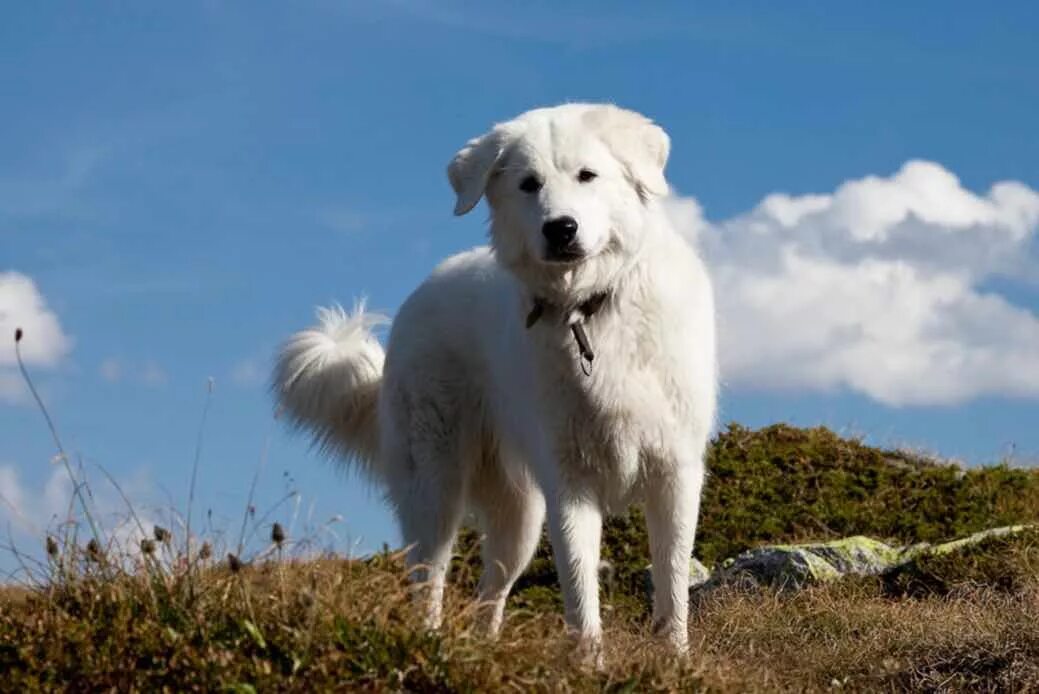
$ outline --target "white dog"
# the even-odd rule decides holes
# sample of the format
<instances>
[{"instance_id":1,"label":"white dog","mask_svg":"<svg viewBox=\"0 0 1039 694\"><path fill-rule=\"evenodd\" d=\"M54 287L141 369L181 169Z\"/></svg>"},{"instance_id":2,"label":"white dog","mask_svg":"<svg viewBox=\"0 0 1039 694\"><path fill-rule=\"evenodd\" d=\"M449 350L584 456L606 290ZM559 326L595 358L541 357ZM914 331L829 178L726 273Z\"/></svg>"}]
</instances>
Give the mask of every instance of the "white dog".
<instances>
[{"instance_id":1,"label":"white dog","mask_svg":"<svg viewBox=\"0 0 1039 694\"><path fill-rule=\"evenodd\" d=\"M469 142L451 161L447 173L457 196L455 215L466 214L486 195L491 211L491 245L450 257L406 300L393 324L385 354L370 329L384 318L365 313L363 303L350 315L340 309L320 310L320 325L290 338L279 357L274 384L285 412L327 447L354 460L384 483L414 564L428 585L427 623L439 625L445 576L457 529L467 509L475 512L485 533L480 596L492 634L500 627L506 597L533 554L546 513L568 621L583 646L598 650L601 639L597 572L603 516L639 499L645 502L655 587L654 627L680 651L687 643L688 571L704 475L703 456L715 415L716 373L713 298L707 273L695 250L670 226L660 200L669 193L664 173L670 138L646 117L611 105L570 104L530 111Z\"/></svg>"}]
</instances>

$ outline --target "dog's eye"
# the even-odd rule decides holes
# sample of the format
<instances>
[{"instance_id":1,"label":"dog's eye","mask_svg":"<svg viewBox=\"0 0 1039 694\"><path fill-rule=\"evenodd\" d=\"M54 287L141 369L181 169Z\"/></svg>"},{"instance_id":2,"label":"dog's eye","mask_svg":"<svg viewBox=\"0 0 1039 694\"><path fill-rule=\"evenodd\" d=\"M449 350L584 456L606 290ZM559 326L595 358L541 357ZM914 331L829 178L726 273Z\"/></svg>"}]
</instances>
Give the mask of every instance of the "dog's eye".
<instances>
[{"instance_id":1,"label":"dog's eye","mask_svg":"<svg viewBox=\"0 0 1039 694\"><path fill-rule=\"evenodd\" d=\"M598 174L595 172L588 169L581 169L578 174L577 178L579 182L584 183L589 182L597 178Z\"/></svg>"},{"instance_id":2,"label":"dog's eye","mask_svg":"<svg viewBox=\"0 0 1039 694\"><path fill-rule=\"evenodd\" d=\"M520 190L529 193L536 193L541 189L543 184L534 175L529 175L522 180L519 186Z\"/></svg>"}]
</instances>

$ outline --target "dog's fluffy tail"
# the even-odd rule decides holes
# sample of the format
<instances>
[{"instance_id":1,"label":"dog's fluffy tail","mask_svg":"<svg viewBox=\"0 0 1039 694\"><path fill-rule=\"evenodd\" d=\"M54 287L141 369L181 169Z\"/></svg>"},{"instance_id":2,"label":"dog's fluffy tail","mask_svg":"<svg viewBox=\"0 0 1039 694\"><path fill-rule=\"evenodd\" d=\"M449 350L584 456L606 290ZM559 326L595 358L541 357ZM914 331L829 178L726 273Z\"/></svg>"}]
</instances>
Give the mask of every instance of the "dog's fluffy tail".
<instances>
[{"instance_id":1,"label":"dog's fluffy tail","mask_svg":"<svg viewBox=\"0 0 1039 694\"><path fill-rule=\"evenodd\" d=\"M319 448L355 463L366 473L378 478L378 426L377 407L385 354L372 329L390 322L386 316L366 311L363 299L348 313L338 306L317 309L318 325L289 337L280 351L274 371L272 386L281 411L294 426L310 433Z\"/></svg>"}]
</instances>

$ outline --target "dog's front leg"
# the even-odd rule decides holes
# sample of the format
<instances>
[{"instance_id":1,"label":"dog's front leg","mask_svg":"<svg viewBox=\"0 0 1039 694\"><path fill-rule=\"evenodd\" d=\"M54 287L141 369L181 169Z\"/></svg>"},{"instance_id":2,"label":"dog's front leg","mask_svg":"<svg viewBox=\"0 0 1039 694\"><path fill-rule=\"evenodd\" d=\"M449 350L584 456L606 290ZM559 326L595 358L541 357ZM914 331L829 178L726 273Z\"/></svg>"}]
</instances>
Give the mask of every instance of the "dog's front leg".
<instances>
[{"instance_id":1,"label":"dog's front leg","mask_svg":"<svg viewBox=\"0 0 1039 694\"><path fill-rule=\"evenodd\" d=\"M693 465L681 466L662 472L647 484L646 514L652 561L652 578L654 586L653 632L665 639L679 652L686 652L688 639L687 624L688 612L689 566L697 523L703 479L703 467L697 459Z\"/></svg>"},{"instance_id":2,"label":"dog's front leg","mask_svg":"<svg viewBox=\"0 0 1039 694\"><path fill-rule=\"evenodd\" d=\"M588 496L561 489L549 503L549 523L554 557L563 593L567 625L575 632L581 651L597 663L601 661L601 626L599 604L598 570L602 527L602 512L597 502Z\"/></svg>"}]
</instances>

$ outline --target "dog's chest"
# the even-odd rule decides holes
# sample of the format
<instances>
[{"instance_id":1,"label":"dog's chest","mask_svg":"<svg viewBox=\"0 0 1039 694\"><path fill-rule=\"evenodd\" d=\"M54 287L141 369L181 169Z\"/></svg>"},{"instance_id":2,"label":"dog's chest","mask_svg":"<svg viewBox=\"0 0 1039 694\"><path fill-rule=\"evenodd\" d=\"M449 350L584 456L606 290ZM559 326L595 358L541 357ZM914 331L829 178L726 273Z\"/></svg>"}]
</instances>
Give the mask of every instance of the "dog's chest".
<instances>
[{"instance_id":1,"label":"dog's chest","mask_svg":"<svg viewBox=\"0 0 1039 694\"><path fill-rule=\"evenodd\" d=\"M552 432L557 454L562 464L574 473L586 474L598 480L605 495L621 503L637 485L656 453L667 448L666 439L679 427L678 414L683 408L681 389L675 381L665 343L655 338L659 334L634 321L627 322L611 316L603 320L590 320L583 326L594 357L590 362L582 357L575 336L561 330L545 339L540 354L541 391L547 427Z\"/></svg>"}]
</instances>

